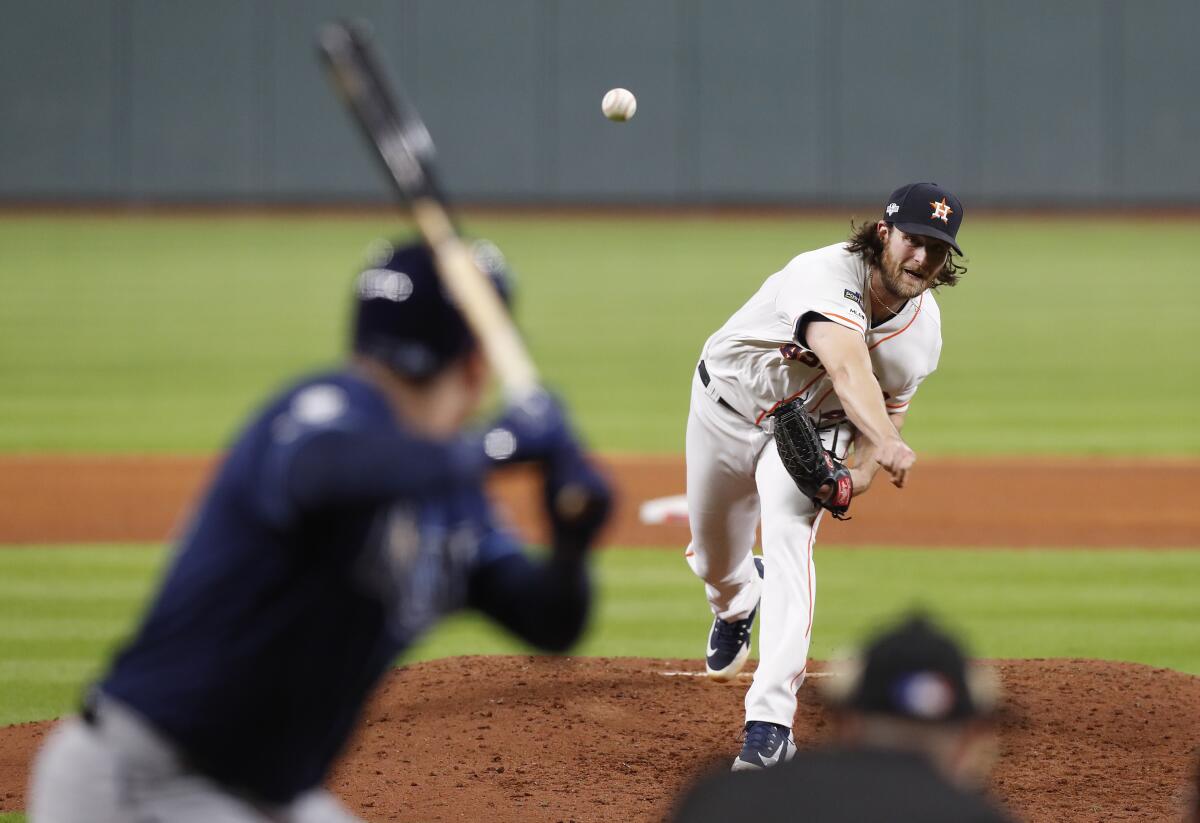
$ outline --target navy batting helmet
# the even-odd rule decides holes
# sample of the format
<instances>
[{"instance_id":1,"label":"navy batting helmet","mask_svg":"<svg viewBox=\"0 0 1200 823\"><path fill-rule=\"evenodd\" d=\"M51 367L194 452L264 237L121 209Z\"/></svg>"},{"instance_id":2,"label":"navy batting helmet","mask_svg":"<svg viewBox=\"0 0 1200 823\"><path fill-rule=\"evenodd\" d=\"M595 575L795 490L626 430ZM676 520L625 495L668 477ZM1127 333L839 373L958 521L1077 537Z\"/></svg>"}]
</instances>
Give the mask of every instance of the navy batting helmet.
<instances>
[{"instance_id":1,"label":"navy batting helmet","mask_svg":"<svg viewBox=\"0 0 1200 823\"><path fill-rule=\"evenodd\" d=\"M417 380L430 376L475 347L476 341L464 318L445 289L437 272L430 249L422 242L401 246L384 244L374 256L378 262L362 272L356 280L356 301L352 346L354 351L381 361L400 374ZM509 302L509 277L503 257L493 244L480 240L473 249L476 262L493 282L505 304Z\"/></svg>"}]
</instances>

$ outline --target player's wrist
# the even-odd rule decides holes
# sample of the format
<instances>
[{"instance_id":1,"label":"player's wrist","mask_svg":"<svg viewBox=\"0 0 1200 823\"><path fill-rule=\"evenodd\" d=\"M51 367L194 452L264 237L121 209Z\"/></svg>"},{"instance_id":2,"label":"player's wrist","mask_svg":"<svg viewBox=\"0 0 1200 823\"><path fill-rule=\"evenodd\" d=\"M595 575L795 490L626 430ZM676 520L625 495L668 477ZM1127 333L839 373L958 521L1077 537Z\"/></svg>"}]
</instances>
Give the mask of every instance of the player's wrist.
<instances>
[{"instance_id":1,"label":"player's wrist","mask_svg":"<svg viewBox=\"0 0 1200 823\"><path fill-rule=\"evenodd\" d=\"M869 469L857 466L849 468L850 475L853 486L852 492L852 496L856 497L866 492L869 488L874 478L877 471L877 463L874 468Z\"/></svg>"}]
</instances>

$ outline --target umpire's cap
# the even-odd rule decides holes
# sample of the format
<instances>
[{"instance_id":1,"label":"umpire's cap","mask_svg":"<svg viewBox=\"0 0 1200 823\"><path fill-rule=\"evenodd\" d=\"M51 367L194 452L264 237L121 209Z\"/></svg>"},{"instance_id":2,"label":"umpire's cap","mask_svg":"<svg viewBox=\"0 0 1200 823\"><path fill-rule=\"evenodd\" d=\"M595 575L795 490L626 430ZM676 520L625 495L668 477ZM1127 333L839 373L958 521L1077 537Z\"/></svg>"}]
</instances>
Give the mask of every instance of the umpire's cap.
<instances>
[{"instance_id":1,"label":"umpire's cap","mask_svg":"<svg viewBox=\"0 0 1200 823\"><path fill-rule=\"evenodd\" d=\"M374 262L357 276L352 347L354 351L381 361L401 375L415 379L427 378L476 346L475 337L443 285L428 247L420 242L399 246L381 242L371 256ZM505 303L509 303L510 277L503 257L494 244L479 240L472 246L476 262L492 281Z\"/></svg>"},{"instance_id":2,"label":"umpire's cap","mask_svg":"<svg viewBox=\"0 0 1200 823\"><path fill-rule=\"evenodd\" d=\"M963 206L956 196L936 183L912 183L901 187L892 193L884 208L884 219L906 233L932 237L945 241L959 254L963 253L955 240L963 218Z\"/></svg>"},{"instance_id":3,"label":"umpire's cap","mask_svg":"<svg viewBox=\"0 0 1200 823\"><path fill-rule=\"evenodd\" d=\"M990 671L968 661L957 642L921 615L915 615L874 637L860 658L835 675L824 691L834 705L847 710L933 722L960 721L990 713L995 705L997 686Z\"/></svg>"}]
</instances>

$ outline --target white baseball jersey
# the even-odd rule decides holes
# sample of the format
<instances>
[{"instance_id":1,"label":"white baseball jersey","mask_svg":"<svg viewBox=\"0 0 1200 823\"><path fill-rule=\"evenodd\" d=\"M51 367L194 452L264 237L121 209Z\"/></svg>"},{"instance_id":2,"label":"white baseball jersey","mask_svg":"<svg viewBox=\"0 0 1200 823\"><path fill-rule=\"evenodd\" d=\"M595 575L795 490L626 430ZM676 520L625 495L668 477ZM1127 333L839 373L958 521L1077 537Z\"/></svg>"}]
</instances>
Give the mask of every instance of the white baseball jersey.
<instances>
[{"instance_id":1,"label":"white baseball jersey","mask_svg":"<svg viewBox=\"0 0 1200 823\"><path fill-rule=\"evenodd\" d=\"M807 409L825 425L843 420L845 415L831 382L815 354L795 339L798 321L812 311L865 336L875 375L881 386L889 413L905 410L921 382L936 368L941 350L940 310L929 291L908 302L897 315L872 328L868 290L869 269L859 255L849 252L844 242L798 255L781 270L767 279L757 293L706 341L701 354L717 394L742 415L756 424L782 403L796 397L804 397Z\"/></svg>"}]
</instances>

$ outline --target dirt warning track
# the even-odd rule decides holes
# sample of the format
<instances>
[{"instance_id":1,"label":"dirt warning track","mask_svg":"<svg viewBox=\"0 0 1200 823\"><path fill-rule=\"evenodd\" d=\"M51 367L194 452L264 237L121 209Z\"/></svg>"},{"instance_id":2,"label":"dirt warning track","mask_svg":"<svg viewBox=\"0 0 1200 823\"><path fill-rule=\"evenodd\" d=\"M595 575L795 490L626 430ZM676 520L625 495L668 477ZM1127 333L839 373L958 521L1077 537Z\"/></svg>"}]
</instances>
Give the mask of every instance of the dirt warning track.
<instances>
[{"instance_id":1,"label":"dirt warning track","mask_svg":"<svg viewBox=\"0 0 1200 823\"><path fill-rule=\"evenodd\" d=\"M821 527L821 545L1120 547L1200 547L1200 461L1054 458L929 459L920 462L905 490L894 489L881 475L869 493L854 501L849 523L825 518ZM0 456L0 544L165 540L183 523L217 461L207 456L50 456ZM677 456L610 455L603 459L620 489L620 506L603 543L615 546L685 546L689 537L685 522L649 526L638 521L638 506L645 500L684 493L684 462ZM534 475L518 470L497 476L493 485L511 521L529 538L542 538Z\"/></svg>"}]
</instances>

